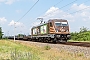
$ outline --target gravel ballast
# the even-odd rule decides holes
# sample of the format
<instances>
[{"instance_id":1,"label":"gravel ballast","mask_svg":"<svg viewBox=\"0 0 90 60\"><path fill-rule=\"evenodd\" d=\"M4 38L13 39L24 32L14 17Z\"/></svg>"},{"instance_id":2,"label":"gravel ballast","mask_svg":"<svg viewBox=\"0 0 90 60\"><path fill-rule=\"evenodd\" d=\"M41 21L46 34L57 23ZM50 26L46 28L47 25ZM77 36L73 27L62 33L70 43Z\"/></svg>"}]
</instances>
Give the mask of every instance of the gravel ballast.
<instances>
[{"instance_id":1,"label":"gravel ballast","mask_svg":"<svg viewBox=\"0 0 90 60\"><path fill-rule=\"evenodd\" d=\"M90 47L86 47L76 46L69 45L59 44L54 44L46 43L34 42L28 41L24 41L16 40L19 42L32 45L32 44L37 46L42 47L47 46L47 45L51 47L51 48L55 48L59 50L59 51L64 50L70 52L70 53L79 54L79 53L84 55L84 56L88 58L89 56L90 58Z\"/></svg>"}]
</instances>

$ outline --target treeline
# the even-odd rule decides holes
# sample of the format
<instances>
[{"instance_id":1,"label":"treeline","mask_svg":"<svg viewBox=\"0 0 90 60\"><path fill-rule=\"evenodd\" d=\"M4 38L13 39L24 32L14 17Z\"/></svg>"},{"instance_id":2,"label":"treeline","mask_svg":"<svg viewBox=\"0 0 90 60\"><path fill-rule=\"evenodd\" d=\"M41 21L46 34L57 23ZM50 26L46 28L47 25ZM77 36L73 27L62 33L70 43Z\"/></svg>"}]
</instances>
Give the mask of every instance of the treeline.
<instances>
[{"instance_id":1,"label":"treeline","mask_svg":"<svg viewBox=\"0 0 90 60\"><path fill-rule=\"evenodd\" d=\"M0 39L2 39L3 34L2 29L0 26Z\"/></svg>"},{"instance_id":2,"label":"treeline","mask_svg":"<svg viewBox=\"0 0 90 60\"><path fill-rule=\"evenodd\" d=\"M83 27L79 29L81 30L78 32L72 32L71 35L71 39L77 41L90 41L90 30L87 29L89 28Z\"/></svg>"}]
</instances>

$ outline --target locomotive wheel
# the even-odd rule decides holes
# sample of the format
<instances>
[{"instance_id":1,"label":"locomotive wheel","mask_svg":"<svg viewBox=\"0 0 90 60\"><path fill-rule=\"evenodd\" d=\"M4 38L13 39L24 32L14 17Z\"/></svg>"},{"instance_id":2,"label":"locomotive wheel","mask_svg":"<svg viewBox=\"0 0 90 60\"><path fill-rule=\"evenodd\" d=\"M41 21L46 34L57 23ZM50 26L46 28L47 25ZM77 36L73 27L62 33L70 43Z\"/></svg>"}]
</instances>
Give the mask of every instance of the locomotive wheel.
<instances>
[{"instance_id":1,"label":"locomotive wheel","mask_svg":"<svg viewBox=\"0 0 90 60\"><path fill-rule=\"evenodd\" d=\"M44 38L41 38L41 42L44 42Z\"/></svg>"},{"instance_id":2,"label":"locomotive wheel","mask_svg":"<svg viewBox=\"0 0 90 60\"><path fill-rule=\"evenodd\" d=\"M40 42L43 40L40 38L37 40Z\"/></svg>"},{"instance_id":3,"label":"locomotive wheel","mask_svg":"<svg viewBox=\"0 0 90 60\"><path fill-rule=\"evenodd\" d=\"M56 43L57 39L58 38L54 38L52 42L55 43Z\"/></svg>"},{"instance_id":4,"label":"locomotive wheel","mask_svg":"<svg viewBox=\"0 0 90 60\"><path fill-rule=\"evenodd\" d=\"M47 38L45 36L44 41L45 44L47 42Z\"/></svg>"},{"instance_id":5,"label":"locomotive wheel","mask_svg":"<svg viewBox=\"0 0 90 60\"><path fill-rule=\"evenodd\" d=\"M32 38L32 41L35 42L38 40L36 38Z\"/></svg>"},{"instance_id":6,"label":"locomotive wheel","mask_svg":"<svg viewBox=\"0 0 90 60\"><path fill-rule=\"evenodd\" d=\"M47 42L50 42L51 40L51 38L49 36Z\"/></svg>"},{"instance_id":7,"label":"locomotive wheel","mask_svg":"<svg viewBox=\"0 0 90 60\"><path fill-rule=\"evenodd\" d=\"M68 41L66 40L61 40L63 39L57 41L60 43L64 43Z\"/></svg>"}]
</instances>

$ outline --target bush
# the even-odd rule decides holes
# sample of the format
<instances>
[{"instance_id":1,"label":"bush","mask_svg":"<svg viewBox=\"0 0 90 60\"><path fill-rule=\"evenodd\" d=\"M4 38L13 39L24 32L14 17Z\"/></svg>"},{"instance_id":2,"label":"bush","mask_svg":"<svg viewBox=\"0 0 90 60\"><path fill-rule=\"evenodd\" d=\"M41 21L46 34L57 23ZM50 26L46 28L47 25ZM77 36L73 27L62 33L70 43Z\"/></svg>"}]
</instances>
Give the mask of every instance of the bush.
<instances>
[{"instance_id":1,"label":"bush","mask_svg":"<svg viewBox=\"0 0 90 60\"><path fill-rule=\"evenodd\" d=\"M71 34L71 38L72 40L83 41L90 41L90 31L87 29L89 28L84 27L80 28L80 31L78 32L72 32Z\"/></svg>"},{"instance_id":2,"label":"bush","mask_svg":"<svg viewBox=\"0 0 90 60\"><path fill-rule=\"evenodd\" d=\"M85 31L87 32L80 32L78 33L74 32L76 33L71 33L71 38L72 40L83 41L90 41L90 31Z\"/></svg>"},{"instance_id":3,"label":"bush","mask_svg":"<svg viewBox=\"0 0 90 60\"><path fill-rule=\"evenodd\" d=\"M47 45L48 46L43 47L46 49L44 50L50 50L51 48L51 47Z\"/></svg>"}]
</instances>

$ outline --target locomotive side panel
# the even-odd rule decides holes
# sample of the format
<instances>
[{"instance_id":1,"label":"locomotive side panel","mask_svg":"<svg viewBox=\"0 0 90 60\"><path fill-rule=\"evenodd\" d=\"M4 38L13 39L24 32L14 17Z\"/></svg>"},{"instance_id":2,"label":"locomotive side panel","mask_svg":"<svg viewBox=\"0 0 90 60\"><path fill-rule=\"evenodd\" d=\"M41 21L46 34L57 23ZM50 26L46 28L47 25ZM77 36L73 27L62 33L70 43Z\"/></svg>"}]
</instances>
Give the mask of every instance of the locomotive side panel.
<instances>
[{"instance_id":1,"label":"locomotive side panel","mask_svg":"<svg viewBox=\"0 0 90 60\"><path fill-rule=\"evenodd\" d=\"M31 31L32 36L35 36L48 34L48 24L42 24L44 25L40 25L32 28L31 30L32 32Z\"/></svg>"},{"instance_id":2,"label":"locomotive side panel","mask_svg":"<svg viewBox=\"0 0 90 60\"><path fill-rule=\"evenodd\" d=\"M46 24L42 25L40 27L40 33L41 35L46 34L48 34L48 25Z\"/></svg>"},{"instance_id":3,"label":"locomotive side panel","mask_svg":"<svg viewBox=\"0 0 90 60\"><path fill-rule=\"evenodd\" d=\"M31 34L35 36L36 34L37 36L37 29L39 28L36 27L34 28L32 28L32 33Z\"/></svg>"}]
</instances>

